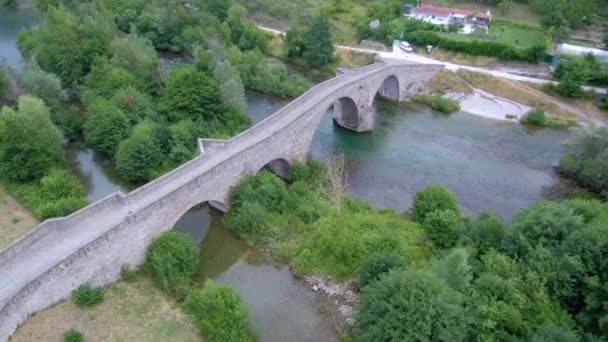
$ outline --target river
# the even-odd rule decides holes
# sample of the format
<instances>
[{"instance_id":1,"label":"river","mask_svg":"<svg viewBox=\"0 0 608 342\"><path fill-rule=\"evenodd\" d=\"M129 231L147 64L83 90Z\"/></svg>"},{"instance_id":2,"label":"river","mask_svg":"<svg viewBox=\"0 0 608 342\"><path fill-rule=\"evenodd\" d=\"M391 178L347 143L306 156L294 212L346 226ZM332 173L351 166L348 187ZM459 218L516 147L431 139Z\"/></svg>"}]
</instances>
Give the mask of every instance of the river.
<instances>
[{"instance_id":1,"label":"river","mask_svg":"<svg viewBox=\"0 0 608 342\"><path fill-rule=\"evenodd\" d=\"M348 162L348 191L368 201L376 208L393 208L401 212L411 205L413 194L429 184L445 185L456 193L465 212L473 214L492 208L508 221L516 211L548 197L560 182L552 167L559 159L562 152L561 144L568 136L567 131L553 129L529 130L520 125L487 119L461 112L450 115L438 114L425 107L411 104L397 105L377 102L377 127L373 133L358 134L335 127L328 112L316 133L311 152L312 158L324 160L343 152ZM219 213L203 205L191 209L173 228L190 234L201 247L201 265L199 277L207 277L230 284L239 291L250 310L255 329L261 341L327 341L336 339L337 313L334 305L322 296L318 296L284 267L273 266L224 227ZM117 177L110 162L83 145L75 144L68 148L69 162L85 181L90 203L115 192L132 190L131 186ZM17 29L38 21L29 9L10 12L0 6L0 55L13 67L18 68L22 62L14 43ZM248 98L249 115L255 123L279 109L286 102L250 92Z\"/></svg>"}]
</instances>

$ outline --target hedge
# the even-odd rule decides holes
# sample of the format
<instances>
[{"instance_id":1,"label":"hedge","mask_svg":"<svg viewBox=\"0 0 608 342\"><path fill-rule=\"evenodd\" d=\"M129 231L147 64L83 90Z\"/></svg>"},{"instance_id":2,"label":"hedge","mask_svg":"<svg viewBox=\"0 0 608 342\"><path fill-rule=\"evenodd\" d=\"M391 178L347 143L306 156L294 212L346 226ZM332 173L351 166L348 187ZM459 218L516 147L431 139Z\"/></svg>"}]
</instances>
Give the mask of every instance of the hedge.
<instances>
[{"instance_id":1,"label":"hedge","mask_svg":"<svg viewBox=\"0 0 608 342\"><path fill-rule=\"evenodd\" d=\"M508 44L492 41L464 41L445 38L434 32L428 31L404 32L405 39L412 44L420 46L432 45L447 50L474 55L480 55L494 57L504 60L520 60L532 62L537 62L543 59L548 47L539 45L524 49L519 49Z\"/></svg>"}]
</instances>

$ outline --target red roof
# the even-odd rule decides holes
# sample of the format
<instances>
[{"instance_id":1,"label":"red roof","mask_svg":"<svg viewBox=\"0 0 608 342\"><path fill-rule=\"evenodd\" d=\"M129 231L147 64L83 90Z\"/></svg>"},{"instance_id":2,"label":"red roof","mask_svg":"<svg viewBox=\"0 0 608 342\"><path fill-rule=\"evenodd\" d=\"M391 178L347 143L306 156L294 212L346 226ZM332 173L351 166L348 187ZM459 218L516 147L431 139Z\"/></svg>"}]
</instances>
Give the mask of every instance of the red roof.
<instances>
[{"instance_id":1,"label":"red roof","mask_svg":"<svg viewBox=\"0 0 608 342\"><path fill-rule=\"evenodd\" d=\"M459 9L427 5L421 5L423 6L416 7L412 9L412 14L422 14L433 15L442 17L446 17L452 14L458 14L466 16L472 15L475 12L471 11Z\"/></svg>"}]
</instances>

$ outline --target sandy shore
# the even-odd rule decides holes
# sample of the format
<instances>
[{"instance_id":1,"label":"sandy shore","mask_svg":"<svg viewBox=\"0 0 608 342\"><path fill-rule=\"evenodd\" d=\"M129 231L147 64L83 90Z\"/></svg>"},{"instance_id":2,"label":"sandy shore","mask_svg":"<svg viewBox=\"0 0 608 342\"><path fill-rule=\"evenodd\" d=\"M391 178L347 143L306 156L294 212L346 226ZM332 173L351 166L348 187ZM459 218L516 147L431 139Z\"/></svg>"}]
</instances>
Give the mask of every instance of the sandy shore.
<instances>
[{"instance_id":1,"label":"sandy shore","mask_svg":"<svg viewBox=\"0 0 608 342\"><path fill-rule=\"evenodd\" d=\"M461 108L461 110L472 114L494 119L498 120L518 122L527 112L531 110L531 107L503 98L496 96L479 89L475 89L471 94L454 93L446 94L451 98L459 101Z\"/></svg>"}]
</instances>

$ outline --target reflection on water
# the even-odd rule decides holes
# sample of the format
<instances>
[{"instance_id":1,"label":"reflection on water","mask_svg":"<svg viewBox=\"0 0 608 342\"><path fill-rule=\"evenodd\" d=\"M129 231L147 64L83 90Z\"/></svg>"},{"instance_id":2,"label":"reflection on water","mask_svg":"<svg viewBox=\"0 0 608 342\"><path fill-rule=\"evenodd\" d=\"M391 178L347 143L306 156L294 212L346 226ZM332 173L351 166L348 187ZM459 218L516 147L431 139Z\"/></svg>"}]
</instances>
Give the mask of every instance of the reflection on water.
<instances>
[{"instance_id":1,"label":"reflection on water","mask_svg":"<svg viewBox=\"0 0 608 342\"><path fill-rule=\"evenodd\" d=\"M104 156L81 144L72 144L67 147L68 160L71 166L80 176L84 180L86 188L88 202L92 203L118 191L129 192L134 186L123 180L119 176L116 172L110 160Z\"/></svg>"},{"instance_id":2,"label":"reflection on water","mask_svg":"<svg viewBox=\"0 0 608 342\"><path fill-rule=\"evenodd\" d=\"M197 279L202 282L207 278L231 285L239 292L250 311L252 324L260 341L336 341L337 314L335 307L325 299L316 295L300 281L295 279L286 266L277 267L267 262L265 258L232 233L225 227L220 213L206 205L200 205L191 209L176 223L174 230L189 234L200 244L201 262Z\"/></svg>"}]
</instances>

